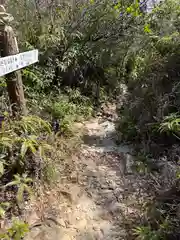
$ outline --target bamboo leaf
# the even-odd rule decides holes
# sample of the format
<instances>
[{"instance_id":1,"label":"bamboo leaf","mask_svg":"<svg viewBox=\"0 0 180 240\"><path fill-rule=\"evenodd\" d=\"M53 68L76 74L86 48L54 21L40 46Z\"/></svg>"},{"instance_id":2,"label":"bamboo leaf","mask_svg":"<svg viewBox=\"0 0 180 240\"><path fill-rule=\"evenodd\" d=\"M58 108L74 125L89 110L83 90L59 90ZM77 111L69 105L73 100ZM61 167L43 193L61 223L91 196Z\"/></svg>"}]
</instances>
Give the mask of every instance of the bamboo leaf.
<instances>
[{"instance_id":1,"label":"bamboo leaf","mask_svg":"<svg viewBox=\"0 0 180 240\"><path fill-rule=\"evenodd\" d=\"M24 189L25 190L24 184L21 184L18 189L17 196L16 197L18 202L22 202L23 200Z\"/></svg>"},{"instance_id":2,"label":"bamboo leaf","mask_svg":"<svg viewBox=\"0 0 180 240\"><path fill-rule=\"evenodd\" d=\"M4 217L5 213L5 211L1 206L0 208L0 217Z\"/></svg>"},{"instance_id":3,"label":"bamboo leaf","mask_svg":"<svg viewBox=\"0 0 180 240\"><path fill-rule=\"evenodd\" d=\"M39 154L41 158L44 156L44 148L41 146L39 146Z\"/></svg>"},{"instance_id":4,"label":"bamboo leaf","mask_svg":"<svg viewBox=\"0 0 180 240\"><path fill-rule=\"evenodd\" d=\"M3 137L2 137L0 141L0 144L3 146L10 148L12 148L13 140L11 138Z\"/></svg>"},{"instance_id":5,"label":"bamboo leaf","mask_svg":"<svg viewBox=\"0 0 180 240\"><path fill-rule=\"evenodd\" d=\"M17 175L14 175L15 180L20 183L21 181L21 176L20 178L19 174L15 174Z\"/></svg>"},{"instance_id":6,"label":"bamboo leaf","mask_svg":"<svg viewBox=\"0 0 180 240\"><path fill-rule=\"evenodd\" d=\"M0 204L3 208L4 207L8 208L10 205L10 203L9 202L5 202Z\"/></svg>"},{"instance_id":7,"label":"bamboo leaf","mask_svg":"<svg viewBox=\"0 0 180 240\"><path fill-rule=\"evenodd\" d=\"M20 183L16 181L16 180L11 182L10 182L5 185L4 187L7 187L17 185Z\"/></svg>"},{"instance_id":8,"label":"bamboo leaf","mask_svg":"<svg viewBox=\"0 0 180 240\"><path fill-rule=\"evenodd\" d=\"M21 147L21 157L24 158L27 152L28 148L28 146L26 142L24 142Z\"/></svg>"},{"instance_id":9,"label":"bamboo leaf","mask_svg":"<svg viewBox=\"0 0 180 240\"><path fill-rule=\"evenodd\" d=\"M28 146L32 153L35 154L36 153L36 149L34 145L31 143L29 143Z\"/></svg>"},{"instance_id":10,"label":"bamboo leaf","mask_svg":"<svg viewBox=\"0 0 180 240\"><path fill-rule=\"evenodd\" d=\"M0 162L0 175L1 177L4 173L4 163L2 162Z\"/></svg>"}]
</instances>

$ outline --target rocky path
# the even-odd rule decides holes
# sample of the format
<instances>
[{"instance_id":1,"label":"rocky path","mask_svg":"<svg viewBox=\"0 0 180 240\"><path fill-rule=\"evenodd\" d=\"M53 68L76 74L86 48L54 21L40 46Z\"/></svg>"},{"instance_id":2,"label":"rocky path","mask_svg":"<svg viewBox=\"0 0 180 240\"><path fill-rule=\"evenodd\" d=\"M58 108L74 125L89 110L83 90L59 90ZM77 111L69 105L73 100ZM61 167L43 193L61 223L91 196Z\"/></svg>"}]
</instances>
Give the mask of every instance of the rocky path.
<instances>
[{"instance_id":1,"label":"rocky path","mask_svg":"<svg viewBox=\"0 0 180 240\"><path fill-rule=\"evenodd\" d=\"M117 146L115 142L116 137L115 132L114 117L110 115L111 119L104 118L100 116L82 124L78 124L76 128L84 129L83 143L79 152L74 157L75 164L74 177L71 181L67 181L60 186L60 193L58 196L58 191L45 193L45 197L49 202L52 207L47 214L48 218L44 219L44 223L39 226L35 224L25 240L74 240L99 240L132 239L131 232L134 222L138 223L142 213L141 211L144 198L150 186L148 183L148 178L140 176L133 168L134 162L130 147L126 146ZM28 222L32 225L36 222L38 217L35 212L29 217ZM50 218L55 210L56 219Z\"/></svg>"}]
</instances>

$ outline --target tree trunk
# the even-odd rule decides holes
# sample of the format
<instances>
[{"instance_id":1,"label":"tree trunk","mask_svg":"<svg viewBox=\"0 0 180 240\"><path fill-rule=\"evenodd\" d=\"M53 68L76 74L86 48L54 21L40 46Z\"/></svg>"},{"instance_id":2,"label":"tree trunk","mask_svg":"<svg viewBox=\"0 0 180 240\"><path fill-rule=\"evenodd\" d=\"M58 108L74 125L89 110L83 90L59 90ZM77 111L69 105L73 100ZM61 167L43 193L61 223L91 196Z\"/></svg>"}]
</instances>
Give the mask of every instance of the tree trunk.
<instances>
[{"instance_id":1,"label":"tree trunk","mask_svg":"<svg viewBox=\"0 0 180 240\"><path fill-rule=\"evenodd\" d=\"M6 75L6 79L7 87L8 92L12 110L13 115L16 116L17 114L21 114L26 115L27 113L25 100L24 95L22 80L21 72L20 71L16 71ZM12 55L18 54L19 52L17 41L13 30L10 26L1 26L1 56L4 57Z\"/></svg>"}]
</instances>

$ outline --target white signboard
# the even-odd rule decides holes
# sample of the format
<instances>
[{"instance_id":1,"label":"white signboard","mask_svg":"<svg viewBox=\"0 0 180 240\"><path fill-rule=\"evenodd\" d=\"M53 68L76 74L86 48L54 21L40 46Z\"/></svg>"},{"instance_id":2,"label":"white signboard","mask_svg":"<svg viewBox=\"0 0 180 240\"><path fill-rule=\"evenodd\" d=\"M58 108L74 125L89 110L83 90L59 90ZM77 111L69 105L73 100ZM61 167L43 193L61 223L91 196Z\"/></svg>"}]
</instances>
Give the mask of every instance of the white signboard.
<instances>
[{"instance_id":1,"label":"white signboard","mask_svg":"<svg viewBox=\"0 0 180 240\"><path fill-rule=\"evenodd\" d=\"M9 56L0 58L0 77L12 72L30 65L34 63L38 62L38 50L33 50L31 51L20 53L16 55Z\"/></svg>"}]
</instances>

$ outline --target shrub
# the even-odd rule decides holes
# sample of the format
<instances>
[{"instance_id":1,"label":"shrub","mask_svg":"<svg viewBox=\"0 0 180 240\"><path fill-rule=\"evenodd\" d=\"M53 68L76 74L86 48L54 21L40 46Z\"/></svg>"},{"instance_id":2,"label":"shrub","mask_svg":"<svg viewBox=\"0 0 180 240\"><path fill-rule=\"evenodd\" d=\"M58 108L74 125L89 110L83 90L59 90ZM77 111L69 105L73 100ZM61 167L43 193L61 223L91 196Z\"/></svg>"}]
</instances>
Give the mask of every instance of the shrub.
<instances>
[{"instance_id":1,"label":"shrub","mask_svg":"<svg viewBox=\"0 0 180 240\"><path fill-rule=\"evenodd\" d=\"M178 82L180 71L179 45L180 47L178 21L179 23L178 12L178 7L179 9L178 1L166 1L156 8L151 13L146 16L146 23L151 31L142 33L140 37L142 42L144 41L146 45L137 45L135 52L132 52L129 56L125 66L128 70L125 75L124 80L128 88L128 93L122 109L120 110L119 114L124 116L119 124L120 128L122 129L123 122L126 122L127 130L127 133L124 127L123 134L126 140L128 134L129 136L128 140L132 138L131 133L132 132L136 135L135 138L146 142L150 140L157 141L164 136L159 133L158 127L167 115L178 112L179 106L179 96L178 98L179 86ZM169 23L172 26L169 28ZM131 131L128 130L130 127Z\"/></svg>"}]
</instances>

